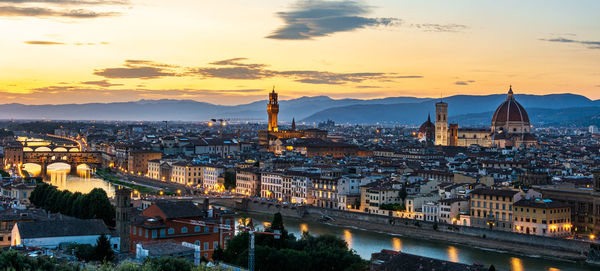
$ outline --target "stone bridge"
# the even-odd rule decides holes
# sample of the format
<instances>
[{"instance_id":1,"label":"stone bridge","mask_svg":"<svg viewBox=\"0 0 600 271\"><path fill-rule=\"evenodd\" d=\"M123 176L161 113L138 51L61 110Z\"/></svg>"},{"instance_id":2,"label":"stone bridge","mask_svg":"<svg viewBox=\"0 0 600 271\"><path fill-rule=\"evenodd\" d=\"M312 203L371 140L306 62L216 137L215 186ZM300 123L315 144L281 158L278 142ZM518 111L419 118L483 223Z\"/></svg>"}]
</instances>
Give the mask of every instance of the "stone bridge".
<instances>
[{"instance_id":1,"label":"stone bridge","mask_svg":"<svg viewBox=\"0 0 600 271\"><path fill-rule=\"evenodd\" d=\"M75 172L78 165L86 164L91 168L99 167L102 163L102 157L101 152L60 152L52 151L50 152L38 151L32 152L23 152L23 164L30 163L41 165L42 170L42 174L46 174L47 166L56 163L65 163L71 165L71 172Z\"/></svg>"}]
</instances>

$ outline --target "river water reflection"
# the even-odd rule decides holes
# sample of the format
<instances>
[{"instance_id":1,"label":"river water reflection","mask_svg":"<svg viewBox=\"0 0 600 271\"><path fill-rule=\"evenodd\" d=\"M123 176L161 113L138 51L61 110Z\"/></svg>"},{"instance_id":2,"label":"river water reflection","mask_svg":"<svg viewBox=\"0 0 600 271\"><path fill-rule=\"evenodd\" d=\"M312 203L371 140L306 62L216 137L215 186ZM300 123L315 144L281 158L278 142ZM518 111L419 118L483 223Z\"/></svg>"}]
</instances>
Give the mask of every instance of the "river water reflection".
<instances>
[{"instance_id":1,"label":"river water reflection","mask_svg":"<svg viewBox=\"0 0 600 271\"><path fill-rule=\"evenodd\" d=\"M108 197L114 197L115 191L115 186L99 178L93 177L92 170L86 165L80 165L73 171L77 172L71 172L71 166L64 163L55 163L48 166L46 175L42 176L44 181L55 186L60 190L67 190L74 192L88 193L95 188L100 188L106 191ZM33 176L40 176L42 175L40 166L36 164L25 164L23 169Z\"/></svg>"},{"instance_id":2,"label":"river water reflection","mask_svg":"<svg viewBox=\"0 0 600 271\"><path fill-rule=\"evenodd\" d=\"M497 251L481 249L459 245L417 239L404 236L395 236L382 233L370 232L350 227L344 227L332 226L319 223L307 222L296 219L284 218L284 223L287 230L298 237L303 230L315 235L332 234L344 239L363 259L370 259L372 253L387 249L439 259L467 264L478 263L484 264L487 268L491 263L499 270L526 271L534 270L563 271L600 270L600 269L585 265L554 260L504 253ZM254 225L259 225L272 220L272 215L250 214L254 221Z\"/></svg>"}]
</instances>

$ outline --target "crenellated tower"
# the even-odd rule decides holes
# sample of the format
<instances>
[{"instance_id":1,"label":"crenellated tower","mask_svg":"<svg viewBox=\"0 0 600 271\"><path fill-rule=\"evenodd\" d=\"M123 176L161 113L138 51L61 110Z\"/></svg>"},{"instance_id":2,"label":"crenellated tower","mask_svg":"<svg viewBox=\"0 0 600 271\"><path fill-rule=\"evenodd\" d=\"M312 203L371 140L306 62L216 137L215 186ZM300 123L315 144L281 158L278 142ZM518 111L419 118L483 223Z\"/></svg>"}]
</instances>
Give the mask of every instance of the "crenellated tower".
<instances>
[{"instance_id":1,"label":"crenellated tower","mask_svg":"<svg viewBox=\"0 0 600 271\"><path fill-rule=\"evenodd\" d=\"M269 95L269 102L267 106L268 120L268 131L272 131L277 132L278 130L278 118L279 108L278 99L278 95L274 90L274 86L272 91Z\"/></svg>"}]
</instances>

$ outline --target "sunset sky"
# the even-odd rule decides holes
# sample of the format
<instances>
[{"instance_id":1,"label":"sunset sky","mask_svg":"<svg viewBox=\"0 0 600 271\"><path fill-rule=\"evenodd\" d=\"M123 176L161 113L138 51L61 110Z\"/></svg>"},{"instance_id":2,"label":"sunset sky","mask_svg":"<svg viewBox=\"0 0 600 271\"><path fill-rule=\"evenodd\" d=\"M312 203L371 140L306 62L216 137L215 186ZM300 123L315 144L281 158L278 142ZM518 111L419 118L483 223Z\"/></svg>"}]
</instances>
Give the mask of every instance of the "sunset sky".
<instances>
[{"instance_id":1,"label":"sunset sky","mask_svg":"<svg viewBox=\"0 0 600 271\"><path fill-rule=\"evenodd\" d=\"M0 0L0 81L1 103L48 104L131 101L142 99L190 99L220 104L240 104L267 98L265 93L275 86L283 99L307 96L325 95L335 98L373 98L395 96L439 97L440 95L505 93L511 83L516 93L544 94L569 92L584 95L592 99L600 99L600 1L533 1L461 1L457 0L421 1L388 0L384 1L220 0L142 0Z\"/></svg>"}]
</instances>

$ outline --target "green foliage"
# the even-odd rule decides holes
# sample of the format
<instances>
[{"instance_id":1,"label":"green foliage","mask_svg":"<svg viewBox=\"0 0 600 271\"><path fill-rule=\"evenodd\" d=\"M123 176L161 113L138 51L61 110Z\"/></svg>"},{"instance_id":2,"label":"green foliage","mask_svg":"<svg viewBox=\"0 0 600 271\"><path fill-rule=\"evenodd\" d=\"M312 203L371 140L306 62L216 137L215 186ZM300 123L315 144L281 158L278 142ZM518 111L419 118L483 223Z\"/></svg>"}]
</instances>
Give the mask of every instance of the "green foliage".
<instances>
[{"instance_id":1,"label":"green foliage","mask_svg":"<svg viewBox=\"0 0 600 271\"><path fill-rule=\"evenodd\" d=\"M399 193L399 197L403 200L401 201L404 202L407 196L407 193L406 184L404 184L401 189Z\"/></svg>"},{"instance_id":2,"label":"green foliage","mask_svg":"<svg viewBox=\"0 0 600 271\"><path fill-rule=\"evenodd\" d=\"M380 209L385 210L399 211L403 211L405 210L405 206L400 204L393 204L389 203L391 204L381 204L379 207Z\"/></svg>"},{"instance_id":3,"label":"green foliage","mask_svg":"<svg viewBox=\"0 0 600 271\"><path fill-rule=\"evenodd\" d=\"M193 264L187 260L180 258L162 257L160 258L147 258L144 263L144 270L161 271L172 271L191 270L194 268Z\"/></svg>"},{"instance_id":4,"label":"green foliage","mask_svg":"<svg viewBox=\"0 0 600 271\"><path fill-rule=\"evenodd\" d=\"M265 231L272 232L279 229L282 233L282 237L278 240L269 235L256 234L255 257L255 266L257 270L269 271L281 270L283 265L288 270L367 270L367 264L353 251L349 249L345 241L333 235L324 235L316 237L306 233L299 239L290 234L285 231L281 214L275 214L270 228ZM230 263L235 265L247 267L248 261L248 254L249 234L244 232L237 235L229 241L226 250L215 252L213 259Z\"/></svg>"},{"instance_id":5,"label":"green foliage","mask_svg":"<svg viewBox=\"0 0 600 271\"><path fill-rule=\"evenodd\" d=\"M58 264L55 259L44 256L35 257L35 258L26 256L22 254L20 254L13 250L5 251L0 250L0 264L1 270L36 270L59 271L77 271L82 269L78 264Z\"/></svg>"},{"instance_id":6,"label":"green foliage","mask_svg":"<svg viewBox=\"0 0 600 271\"><path fill-rule=\"evenodd\" d=\"M4 170L1 170L0 168L0 176L3 177L10 177L10 174Z\"/></svg>"},{"instance_id":7,"label":"green foliage","mask_svg":"<svg viewBox=\"0 0 600 271\"><path fill-rule=\"evenodd\" d=\"M68 252L72 252L77 259L85 261L91 261L96 260L95 253L95 247L91 245L87 244L72 244L67 248Z\"/></svg>"},{"instance_id":8,"label":"green foliage","mask_svg":"<svg viewBox=\"0 0 600 271\"><path fill-rule=\"evenodd\" d=\"M95 248L95 258L101 261L112 261L114 257L114 253L111 247L110 241L109 240L105 235L101 235L97 240Z\"/></svg>"},{"instance_id":9,"label":"green foliage","mask_svg":"<svg viewBox=\"0 0 600 271\"><path fill-rule=\"evenodd\" d=\"M89 219L93 218L102 219L107 226L115 226L115 208L110 202L105 191L99 188L95 188L89 194L75 193L66 190L60 191L55 187L45 183L42 183L37 185L30 195L30 199L31 203L48 211L56 213L59 212L63 214L83 219Z\"/></svg>"},{"instance_id":10,"label":"green foliage","mask_svg":"<svg viewBox=\"0 0 600 271\"><path fill-rule=\"evenodd\" d=\"M227 190L230 190L236 187L236 175L235 170L232 169L230 170L225 171L224 176L224 185Z\"/></svg>"}]
</instances>

